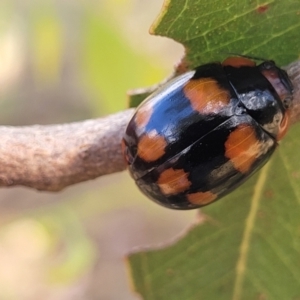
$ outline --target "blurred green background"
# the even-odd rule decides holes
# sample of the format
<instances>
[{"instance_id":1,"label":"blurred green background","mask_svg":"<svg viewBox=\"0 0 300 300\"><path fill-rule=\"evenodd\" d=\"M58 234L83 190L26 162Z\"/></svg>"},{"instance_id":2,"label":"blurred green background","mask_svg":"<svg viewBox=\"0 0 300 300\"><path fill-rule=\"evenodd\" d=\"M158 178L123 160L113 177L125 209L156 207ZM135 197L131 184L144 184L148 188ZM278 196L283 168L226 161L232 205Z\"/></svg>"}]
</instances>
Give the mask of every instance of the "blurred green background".
<instances>
[{"instance_id":1,"label":"blurred green background","mask_svg":"<svg viewBox=\"0 0 300 300\"><path fill-rule=\"evenodd\" d=\"M173 66L183 53L181 46L167 39L148 35L148 29L161 8L163 0L93 0L29 0L25 1L1 0L0 5L0 118L2 125L20 125L64 123L102 116L126 108L126 90L142 87L157 83L170 74ZM168 210L158 206L142 196L127 173L123 172L73 186L60 193L39 192L21 187L0 190L0 300L80 299L131 300L139 298L130 291L124 256L129 252L148 246L156 246L169 241L181 232L194 218L195 212L181 212Z\"/></svg>"}]
</instances>

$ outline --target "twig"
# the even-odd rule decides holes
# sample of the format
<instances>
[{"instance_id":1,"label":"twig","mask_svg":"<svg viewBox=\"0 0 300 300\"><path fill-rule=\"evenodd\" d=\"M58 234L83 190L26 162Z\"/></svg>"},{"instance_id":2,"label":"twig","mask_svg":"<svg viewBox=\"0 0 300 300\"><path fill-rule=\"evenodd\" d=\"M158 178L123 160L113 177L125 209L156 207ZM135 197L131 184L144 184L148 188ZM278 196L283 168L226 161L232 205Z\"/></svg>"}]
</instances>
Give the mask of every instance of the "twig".
<instances>
[{"instance_id":1,"label":"twig","mask_svg":"<svg viewBox=\"0 0 300 300\"><path fill-rule=\"evenodd\" d=\"M118 172L126 168L121 151L121 141L126 125L133 113L133 108L119 113L103 118L74 123L59 125L42 126L38 125L21 127L0 126L0 186L14 186L21 185L44 191L59 191L68 186L76 183L96 178L102 175ZM292 110L292 124L300 121L300 61L297 61L286 68L295 86L294 103Z\"/></svg>"},{"instance_id":2,"label":"twig","mask_svg":"<svg viewBox=\"0 0 300 300\"><path fill-rule=\"evenodd\" d=\"M133 113L133 108L104 118L74 123L59 125L42 126L38 125L22 127L10 127L6 126L0 127L0 186L11 186L22 185L40 190L51 191L58 191L70 185L95 178L99 176L121 171L125 169L125 165L121 151L121 139L125 130L126 125Z\"/></svg>"}]
</instances>

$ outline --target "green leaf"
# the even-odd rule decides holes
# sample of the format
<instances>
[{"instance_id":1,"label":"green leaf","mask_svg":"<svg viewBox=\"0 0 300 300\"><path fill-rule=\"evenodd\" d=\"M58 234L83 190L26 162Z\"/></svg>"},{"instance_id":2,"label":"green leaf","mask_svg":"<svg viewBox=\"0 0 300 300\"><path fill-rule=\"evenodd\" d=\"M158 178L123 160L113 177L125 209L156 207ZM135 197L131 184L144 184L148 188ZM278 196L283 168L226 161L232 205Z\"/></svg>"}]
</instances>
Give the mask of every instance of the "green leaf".
<instances>
[{"instance_id":1,"label":"green leaf","mask_svg":"<svg viewBox=\"0 0 300 300\"><path fill-rule=\"evenodd\" d=\"M130 90L127 92L128 98L129 107L132 108L136 107L141 103L150 95L161 86L162 86L172 78L174 77L175 73L173 74L160 83L149 87Z\"/></svg>"},{"instance_id":2,"label":"green leaf","mask_svg":"<svg viewBox=\"0 0 300 300\"><path fill-rule=\"evenodd\" d=\"M132 90L127 93L128 95L128 97L129 107L132 108L136 107L144 100L155 90L157 86L153 86L155 87L144 88L135 90Z\"/></svg>"},{"instance_id":3,"label":"green leaf","mask_svg":"<svg viewBox=\"0 0 300 300\"><path fill-rule=\"evenodd\" d=\"M230 53L245 54L274 60L280 65L284 65L289 63L299 57L300 51L300 41L299 37L300 19L300 4L299 0L279 0L267 1L263 0L251 1L230 0L228 1L212 1L196 0L176 1L168 0L165 4L160 15L152 27L152 33L172 38L185 46L187 55L186 60L191 68L195 67L200 64L211 61L221 60Z\"/></svg>"},{"instance_id":4,"label":"green leaf","mask_svg":"<svg viewBox=\"0 0 300 300\"><path fill-rule=\"evenodd\" d=\"M223 199L201 210L201 223L195 226L173 245L155 250L141 251L128 257L134 288L145 300L162 299L182 300L217 299L250 300L254 299L275 300L293 300L300 299L300 178L300 157L297 151L300 146L299 138L300 128L295 126L287 135L267 165L238 189ZM174 1L166 2L163 11L152 29L153 33L171 37L185 45L187 52L186 62L192 67L208 61L222 60L230 52L274 59L280 65L286 64L299 56L300 42L299 36L300 16L300 1L273 1L269 3L258 1L202 1L198 0Z\"/></svg>"},{"instance_id":5,"label":"green leaf","mask_svg":"<svg viewBox=\"0 0 300 300\"><path fill-rule=\"evenodd\" d=\"M215 61L221 61L232 54L240 54L275 60L280 67L297 59L300 55L300 41L299 37L300 21L300 2L296 0L288 0L284 1L274 0L269 3L262 0L254 1L241 1L237 0L223 1L217 0L213 1L195 0L177 1L165 0L165 4L160 14L151 29L152 34L165 36L173 39L184 45L187 54L177 68L177 73L181 73L204 63ZM138 96L130 101L130 107L135 107L144 99L144 95Z\"/></svg>"},{"instance_id":6,"label":"green leaf","mask_svg":"<svg viewBox=\"0 0 300 300\"><path fill-rule=\"evenodd\" d=\"M142 252L131 255L129 259L133 279L136 291L142 295L144 299L169 299L176 300L223 299L243 300L252 299L270 299L275 300L300 299L300 187L299 183L300 173L300 157L294 153L294 149L300 147L299 137L300 128L295 127L286 138L271 160L262 170L236 191L212 205L202 208L203 222L195 227L182 239L173 245L164 249Z\"/></svg>"}]
</instances>

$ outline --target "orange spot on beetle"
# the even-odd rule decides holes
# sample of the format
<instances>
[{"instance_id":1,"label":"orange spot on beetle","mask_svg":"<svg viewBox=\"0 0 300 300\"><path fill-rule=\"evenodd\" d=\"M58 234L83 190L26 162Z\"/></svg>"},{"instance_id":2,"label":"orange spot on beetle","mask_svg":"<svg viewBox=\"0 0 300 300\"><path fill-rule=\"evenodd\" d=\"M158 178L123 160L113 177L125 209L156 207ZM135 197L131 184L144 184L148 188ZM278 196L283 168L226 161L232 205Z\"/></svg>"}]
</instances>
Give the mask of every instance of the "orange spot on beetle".
<instances>
[{"instance_id":1,"label":"orange spot on beetle","mask_svg":"<svg viewBox=\"0 0 300 300\"><path fill-rule=\"evenodd\" d=\"M238 56L234 57L229 57L225 59L222 63L223 66L230 66L238 68L244 66L255 67L256 65L256 63L252 60L245 57L241 57Z\"/></svg>"},{"instance_id":2,"label":"orange spot on beetle","mask_svg":"<svg viewBox=\"0 0 300 300\"><path fill-rule=\"evenodd\" d=\"M163 194L168 195L177 194L186 190L191 186L191 182L188 179L188 173L187 173L182 169L177 169L169 168L162 172L159 177L157 183L160 189Z\"/></svg>"},{"instance_id":3,"label":"orange spot on beetle","mask_svg":"<svg viewBox=\"0 0 300 300\"><path fill-rule=\"evenodd\" d=\"M167 142L163 136L157 134L155 130L141 137L137 146L137 155L141 158L147 162L151 162L155 161L161 157L165 154L165 149L167 145Z\"/></svg>"},{"instance_id":4,"label":"orange spot on beetle","mask_svg":"<svg viewBox=\"0 0 300 300\"><path fill-rule=\"evenodd\" d=\"M206 114L216 114L224 107L229 104L231 97L229 91L223 89L218 85L217 81L211 78L200 78L202 79L191 80L185 85L184 90L185 96L189 99L194 110L198 111L199 113Z\"/></svg>"},{"instance_id":5,"label":"orange spot on beetle","mask_svg":"<svg viewBox=\"0 0 300 300\"><path fill-rule=\"evenodd\" d=\"M238 126L235 130L230 133L225 143L225 156L230 159L236 169L242 173L248 172L254 162L261 152L261 142L257 139L255 131L251 126L244 124Z\"/></svg>"},{"instance_id":6,"label":"orange spot on beetle","mask_svg":"<svg viewBox=\"0 0 300 300\"><path fill-rule=\"evenodd\" d=\"M148 105L145 105L141 107L137 110L135 117L135 122L137 126L141 128L146 126L149 121L151 116L153 112L153 108L152 107Z\"/></svg>"},{"instance_id":7,"label":"orange spot on beetle","mask_svg":"<svg viewBox=\"0 0 300 300\"><path fill-rule=\"evenodd\" d=\"M190 203L197 205L205 205L210 203L216 199L217 197L217 195L211 192L207 191L208 192L199 192L188 194L187 193L187 198Z\"/></svg>"}]
</instances>

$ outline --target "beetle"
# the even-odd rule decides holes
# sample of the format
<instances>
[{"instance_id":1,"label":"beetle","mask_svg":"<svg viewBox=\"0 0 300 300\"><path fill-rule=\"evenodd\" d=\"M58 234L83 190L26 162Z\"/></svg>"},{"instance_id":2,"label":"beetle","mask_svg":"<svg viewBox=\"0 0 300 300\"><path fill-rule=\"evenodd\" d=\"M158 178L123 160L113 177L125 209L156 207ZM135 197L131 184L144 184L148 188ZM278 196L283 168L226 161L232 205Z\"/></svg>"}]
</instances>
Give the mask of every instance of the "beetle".
<instances>
[{"instance_id":1,"label":"beetle","mask_svg":"<svg viewBox=\"0 0 300 300\"><path fill-rule=\"evenodd\" d=\"M192 209L207 205L221 198L239 186L266 163L287 131L289 124L289 118L293 95L293 86L286 72L280 68L271 60L263 60L258 66L254 59L244 56L232 56L223 61L205 64L174 78L162 86L141 103L127 126L122 142L123 153L130 172L140 190L151 199L166 207L176 209Z\"/></svg>"}]
</instances>

